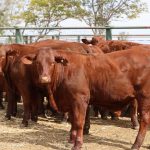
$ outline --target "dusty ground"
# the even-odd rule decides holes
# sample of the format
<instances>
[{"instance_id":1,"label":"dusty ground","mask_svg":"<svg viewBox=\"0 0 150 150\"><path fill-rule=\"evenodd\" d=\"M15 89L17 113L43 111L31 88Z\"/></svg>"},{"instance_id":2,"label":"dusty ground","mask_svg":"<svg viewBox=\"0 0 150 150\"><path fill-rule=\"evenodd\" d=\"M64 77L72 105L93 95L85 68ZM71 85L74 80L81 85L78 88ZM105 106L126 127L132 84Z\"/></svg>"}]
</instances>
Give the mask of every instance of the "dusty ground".
<instances>
[{"instance_id":1,"label":"dusty ground","mask_svg":"<svg viewBox=\"0 0 150 150\"><path fill-rule=\"evenodd\" d=\"M71 149L71 145L67 143L68 135L70 129L70 125L69 124L65 124L55 123L53 119L53 118L48 119L39 118L39 119L38 123L29 122L29 127L25 128L24 128L20 126L22 118L12 118L11 121L7 121L4 119L5 109L4 111L0 110L0 150L66 150ZM91 126L90 135L86 136L84 136L84 141L83 150L129 150L136 137L137 131L130 129L130 120L127 118L121 118L121 120L117 121L112 121L110 120L104 121L100 119L92 118L91 120L92 124ZM141 150L145 150L150 149L150 129L147 133L144 143L141 149Z\"/></svg>"}]
</instances>

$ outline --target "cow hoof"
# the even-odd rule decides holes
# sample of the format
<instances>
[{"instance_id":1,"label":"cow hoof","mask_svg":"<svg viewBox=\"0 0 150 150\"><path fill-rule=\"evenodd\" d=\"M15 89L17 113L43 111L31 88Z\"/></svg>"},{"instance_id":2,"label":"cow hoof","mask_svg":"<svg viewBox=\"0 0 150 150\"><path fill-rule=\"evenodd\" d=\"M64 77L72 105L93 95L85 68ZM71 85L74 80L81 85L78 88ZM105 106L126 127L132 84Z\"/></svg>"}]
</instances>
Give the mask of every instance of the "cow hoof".
<instances>
[{"instance_id":1,"label":"cow hoof","mask_svg":"<svg viewBox=\"0 0 150 150\"><path fill-rule=\"evenodd\" d=\"M26 124L22 124L24 123L20 124L20 128L24 128L29 126Z\"/></svg>"},{"instance_id":2,"label":"cow hoof","mask_svg":"<svg viewBox=\"0 0 150 150\"><path fill-rule=\"evenodd\" d=\"M83 133L85 135L89 135L89 130L84 130Z\"/></svg>"},{"instance_id":3,"label":"cow hoof","mask_svg":"<svg viewBox=\"0 0 150 150\"><path fill-rule=\"evenodd\" d=\"M6 108L2 105L1 104L0 109L4 110L2 109L4 109Z\"/></svg>"},{"instance_id":4,"label":"cow hoof","mask_svg":"<svg viewBox=\"0 0 150 150\"><path fill-rule=\"evenodd\" d=\"M22 121L21 127L28 127L28 121Z\"/></svg>"},{"instance_id":5,"label":"cow hoof","mask_svg":"<svg viewBox=\"0 0 150 150\"><path fill-rule=\"evenodd\" d=\"M11 116L9 115L7 115L5 116L6 120L11 120Z\"/></svg>"},{"instance_id":6,"label":"cow hoof","mask_svg":"<svg viewBox=\"0 0 150 150\"><path fill-rule=\"evenodd\" d=\"M101 117L102 120L108 120L108 118L106 117Z\"/></svg>"},{"instance_id":7,"label":"cow hoof","mask_svg":"<svg viewBox=\"0 0 150 150\"><path fill-rule=\"evenodd\" d=\"M139 126L133 126L132 129L137 130L139 130Z\"/></svg>"},{"instance_id":8,"label":"cow hoof","mask_svg":"<svg viewBox=\"0 0 150 150\"><path fill-rule=\"evenodd\" d=\"M111 120L115 120L115 121L119 120L119 117L112 117Z\"/></svg>"},{"instance_id":9,"label":"cow hoof","mask_svg":"<svg viewBox=\"0 0 150 150\"><path fill-rule=\"evenodd\" d=\"M137 147L133 145L131 148L131 150L139 150L139 148L135 148Z\"/></svg>"},{"instance_id":10,"label":"cow hoof","mask_svg":"<svg viewBox=\"0 0 150 150\"><path fill-rule=\"evenodd\" d=\"M42 118L46 118L46 113L38 113L38 116Z\"/></svg>"},{"instance_id":11,"label":"cow hoof","mask_svg":"<svg viewBox=\"0 0 150 150\"><path fill-rule=\"evenodd\" d=\"M70 139L69 138L68 143L73 144L75 143L75 140Z\"/></svg>"},{"instance_id":12,"label":"cow hoof","mask_svg":"<svg viewBox=\"0 0 150 150\"><path fill-rule=\"evenodd\" d=\"M72 147L72 143L66 143L65 146L66 147L69 149L73 148Z\"/></svg>"},{"instance_id":13,"label":"cow hoof","mask_svg":"<svg viewBox=\"0 0 150 150\"><path fill-rule=\"evenodd\" d=\"M73 146L71 150L81 150L81 147L77 146L74 146L74 148Z\"/></svg>"},{"instance_id":14,"label":"cow hoof","mask_svg":"<svg viewBox=\"0 0 150 150\"><path fill-rule=\"evenodd\" d=\"M30 119L34 122L37 122L38 121L38 117L33 117Z\"/></svg>"},{"instance_id":15,"label":"cow hoof","mask_svg":"<svg viewBox=\"0 0 150 150\"><path fill-rule=\"evenodd\" d=\"M16 117L17 113L13 113L12 116L15 117Z\"/></svg>"},{"instance_id":16,"label":"cow hoof","mask_svg":"<svg viewBox=\"0 0 150 150\"><path fill-rule=\"evenodd\" d=\"M80 140L79 139L81 138L78 137L76 141L75 140L75 144L73 148L72 146L72 150L81 150L82 146L82 144Z\"/></svg>"}]
</instances>

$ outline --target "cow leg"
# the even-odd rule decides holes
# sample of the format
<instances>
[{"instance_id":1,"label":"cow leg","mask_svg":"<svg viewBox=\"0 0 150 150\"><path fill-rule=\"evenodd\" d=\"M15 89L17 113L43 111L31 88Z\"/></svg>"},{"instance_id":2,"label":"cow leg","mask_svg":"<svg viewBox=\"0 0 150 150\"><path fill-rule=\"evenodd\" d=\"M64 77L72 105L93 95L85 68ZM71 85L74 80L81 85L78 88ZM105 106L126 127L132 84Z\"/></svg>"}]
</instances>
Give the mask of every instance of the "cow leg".
<instances>
[{"instance_id":1,"label":"cow leg","mask_svg":"<svg viewBox=\"0 0 150 150\"><path fill-rule=\"evenodd\" d=\"M139 99L137 100L138 104L138 108L140 117L140 122L139 120L140 125L139 129L138 134L134 143L132 147L132 149L139 150L144 140L148 126L150 123L150 107L149 109L150 105L149 104L150 98L146 97L146 95L142 96L143 92L141 95L139 93ZM145 93L147 94L146 91Z\"/></svg>"},{"instance_id":2,"label":"cow leg","mask_svg":"<svg viewBox=\"0 0 150 150\"><path fill-rule=\"evenodd\" d=\"M84 127L83 133L84 135L88 135L89 134L90 124L90 111L91 107L92 106L88 105L86 113L86 115Z\"/></svg>"},{"instance_id":3,"label":"cow leg","mask_svg":"<svg viewBox=\"0 0 150 150\"><path fill-rule=\"evenodd\" d=\"M44 95L43 97L39 91L35 91L33 92L32 93L31 100L32 98L31 103L31 120L35 122L39 121L38 120L38 115L44 114L42 115L46 114L44 112L44 103L43 105Z\"/></svg>"},{"instance_id":4,"label":"cow leg","mask_svg":"<svg viewBox=\"0 0 150 150\"><path fill-rule=\"evenodd\" d=\"M72 149L73 150L80 150L82 146L83 142L83 130L85 121L86 111L88 104L84 102L82 104L81 101L77 102L76 100L73 110L74 110L73 115L73 124L76 126L74 126L76 130L76 138L74 146Z\"/></svg>"},{"instance_id":5,"label":"cow leg","mask_svg":"<svg viewBox=\"0 0 150 150\"><path fill-rule=\"evenodd\" d=\"M138 113L137 111L138 107L137 101L135 98L132 102L131 100L130 107L130 113L131 117L132 127L134 129L138 129L139 125L138 119L138 115L137 117Z\"/></svg>"},{"instance_id":6,"label":"cow leg","mask_svg":"<svg viewBox=\"0 0 150 150\"><path fill-rule=\"evenodd\" d=\"M44 117L45 117L45 113L44 102L43 104L44 100L44 95L40 93L36 96L39 96L37 98L38 102L37 100L38 104L38 115L40 115ZM36 94L37 94L37 93L36 92Z\"/></svg>"},{"instance_id":7,"label":"cow leg","mask_svg":"<svg viewBox=\"0 0 150 150\"><path fill-rule=\"evenodd\" d=\"M28 88L25 88L24 93L22 92L20 92L24 94L22 95L23 99L23 103L24 113L22 123L26 128L28 125L28 121L30 118L31 111L32 107L32 100L35 100L31 98L33 97L31 95L33 94L31 94L32 92L33 93L31 89L29 87L29 91L30 90L31 90L31 93L30 93L28 93L28 89Z\"/></svg>"},{"instance_id":8,"label":"cow leg","mask_svg":"<svg viewBox=\"0 0 150 150\"><path fill-rule=\"evenodd\" d=\"M148 126L150 122L150 111L149 110L145 111L145 110L141 112L140 117L140 126L138 134L134 143L131 149L138 150L139 150L144 140Z\"/></svg>"},{"instance_id":9,"label":"cow leg","mask_svg":"<svg viewBox=\"0 0 150 150\"><path fill-rule=\"evenodd\" d=\"M94 117L98 117L99 111L99 107L97 106L93 106L94 116Z\"/></svg>"},{"instance_id":10,"label":"cow leg","mask_svg":"<svg viewBox=\"0 0 150 150\"><path fill-rule=\"evenodd\" d=\"M3 100L3 92L0 92L0 108L3 109L4 109L3 102L2 104Z\"/></svg>"},{"instance_id":11,"label":"cow leg","mask_svg":"<svg viewBox=\"0 0 150 150\"><path fill-rule=\"evenodd\" d=\"M37 109L38 107L34 105L32 105L31 108L31 120L35 122L39 121L38 120L38 116Z\"/></svg>"},{"instance_id":12,"label":"cow leg","mask_svg":"<svg viewBox=\"0 0 150 150\"><path fill-rule=\"evenodd\" d=\"M24 112L22 123L26 128L28 125L28 121L30 118L30 113L31 107L29 106L31 106L29 102L25 100L23 100Z\"/></svg>"},{"instance_id":13,"label":"cow leg","mask_svg":"<svg viewBox=\"0 0 150 150\"><path fill-rule=\"evenodd\" d=\"M69 116L70 121L71 125L70 136L70 138L68 142L74 144L75 144L76 137L77 133L75 126L73 122L73 115L70 111Z\"/></svg>"},{"instance_id":14,"label":"cow leg","mask_svg":"<svg viewBox=\"0 0 150 150\"><path fill-rule=\"evenodd\" d=\"M36 100L32 99L33 100L31 104L31 120L35 122L39 121L38 120L38 102Z\"/></svg>"},{"instance_id":15,"label":"cow leg","mask_svg":"<svg viewBox=\"0 0 150 150\"><path fill-rule=\"evenodd\" d=\"M101 119L105 120L109 119L107 118L109 114L109 111L106 109L102 107L100 107L100 109Z\"/></svg>"},{"instance_id":16,"label":"cow leg","mask_svg":"<svg viewBox=\"0 0 150 150\"><path fill-rule=\"evenodd\" d=\"M11 115L15 117L16 117L17 113L17 103L19 99L20 101L21 97L21 96L16 93L14 93L14 100L12 106L12 110Z\"/></svg>"},{"instance_id":17,"label":"cow leg","mask_svg":"<svg viewBox=\"0 0 150 150\"><path fill-rule=\"evenodd\" d=\"M13 92L9 91L7 91L7 100L8 104L7 105L6 116L5 116L9 121L11 118L11 117L13 110L13 105L15 104L13 104L15 100L15 98L14 100L15 94Z\"/></svg>"}]
</instances>

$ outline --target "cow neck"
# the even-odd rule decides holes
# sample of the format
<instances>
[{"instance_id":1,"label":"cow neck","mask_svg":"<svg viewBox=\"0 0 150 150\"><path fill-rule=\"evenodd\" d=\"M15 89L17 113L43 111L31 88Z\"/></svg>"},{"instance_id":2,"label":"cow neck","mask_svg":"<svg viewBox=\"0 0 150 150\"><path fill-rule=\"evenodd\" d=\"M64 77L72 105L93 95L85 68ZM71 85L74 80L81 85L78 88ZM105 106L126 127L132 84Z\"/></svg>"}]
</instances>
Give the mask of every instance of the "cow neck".
<instances>
[{"instance_id":1,"label":"cow neck","mask_svg":"<svg viewBox=\"0 0 150 150\"><path fill-rule=\"evenodd\" d=\"M63 64L55 63L54 66L51 78L51 86L52 92L55 92L56 88L59 86L62 81L64 72L64 67L61 65Z\"/></svg>"}]
</instances>

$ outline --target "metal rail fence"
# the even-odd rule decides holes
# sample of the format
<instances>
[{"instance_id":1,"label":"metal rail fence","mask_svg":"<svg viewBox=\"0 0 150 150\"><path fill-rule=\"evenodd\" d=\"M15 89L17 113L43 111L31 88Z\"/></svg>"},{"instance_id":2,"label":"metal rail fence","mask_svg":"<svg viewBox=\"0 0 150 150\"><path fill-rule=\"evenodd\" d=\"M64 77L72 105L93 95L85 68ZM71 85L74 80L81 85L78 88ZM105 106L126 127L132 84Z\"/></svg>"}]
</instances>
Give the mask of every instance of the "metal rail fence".
<instances>
[{"instance_id":1,"label":"metal rail fence","mask_svg":"<svg viewBox=\"0 0 150 150\"><path fill-rule=\"evenodd\" d=\"M39 36L37 31L46 29L52 31L53 33L50 32L50 34L46 35L43 36L44 38L61 39L67 39L68 36L71 40L71 37L75 39L73 40L76 41L80 42L81 38L90 37L94 36L93 35L91 32L91 34L87 34L93 29L96 29L105 30L105 34L106 40L119 39L119 36L122 36L120 35L112 35L112 30L116 30L120 29L121 30L125 29L129 30L142 29L146 30L150 29L150 26L141 26L123 27L117 27L108 26L104 27L60 27L51 27L43 28L17 27L6 27L4 28L0 27L1 34L0 37L7 38L7 42L10 43L30 43L34 41L33 39L38 36ZM140 38L141 42L143 39L141 38L146 37L149 44L150 34L140 34L142 35L133 34L131 35L122 35L125 37L132 39L132 41L135 41L134 38ZM64 30L71 31L69 30L76 31L80 31L75 33L78 33L76 34L61 34L60 31L61 31ZM59 32L55 32L55 31L59 31ZM84 35L83 33L84 31ZM42 35L40 36L42 37ZM1 44L1 40L0 42Z\"/></svg>"}]
</instances>

